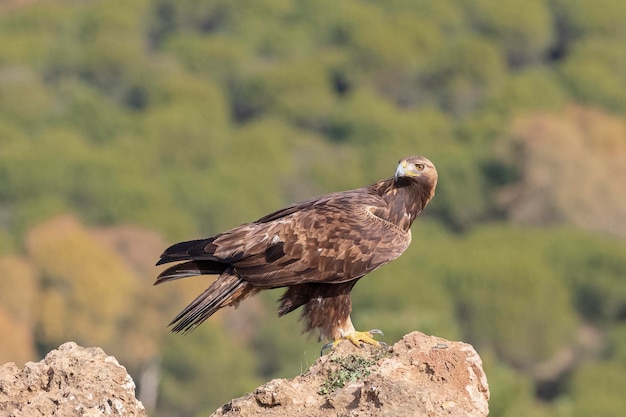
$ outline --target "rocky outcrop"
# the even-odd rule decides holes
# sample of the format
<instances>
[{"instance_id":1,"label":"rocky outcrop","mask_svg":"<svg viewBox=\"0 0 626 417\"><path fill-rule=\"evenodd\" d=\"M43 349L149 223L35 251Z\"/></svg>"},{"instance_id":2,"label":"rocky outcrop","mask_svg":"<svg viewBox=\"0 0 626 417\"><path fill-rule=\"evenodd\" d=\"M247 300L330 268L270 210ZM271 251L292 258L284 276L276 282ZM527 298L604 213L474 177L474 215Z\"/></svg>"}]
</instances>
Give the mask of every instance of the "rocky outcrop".
<instances>
[{"instance_id":1,"label":"rocky outcrop","mask_svg":"<svg viewBox=\"0 0 626 417\"><path fill-rule=\"evenodd\" d=\"M306 373L291 379L277 379L264 384L245 396L230 401L215 412L213 417L236 417L263 416L282 417L305 416L310 417L347 416L455 416L482 417L488 414L489 391L481 360L471 345L413 332L389 348L357 348L348 342L342 342L330 352L317 360ZM21 371L11 362L0 367L0 417L83 416L146 416L144 407L135 397L135 386L132 379L114 357L108 356L99 348L83 348L70 341L50 353L39 363L28 362Z\"/></svg>"},{"instance_id":2,"label":"rocky outcrop","mask_svg":"<svg viewBox=\"0 0 626 417\"><path fill-rule=\"evenodd\" d=\"M82 348L71 341L50 352L42 361L36 363L28 362L21 371L13 362L0 366L0 417L60 417L83 416L87 417L106 416L146 416L143 405L135 397L135 384L124 367L120 365L114 357L107 356L101 348Z\"/></svg>"},{"instance_id":3,"label":"rocky outcrop","mask_svg":"<svg viewBox=\"0 0 626 417\"><path fill-rule=\"evenodd\" d=\"M240 417L257 416L290 417L298 415L313 417L322 416L469 416L474 417L487 416L489 393L487 380L482 368L481 359L471 345L413 332L407 335L387 350L356 348L348 342L343 342L331 353L322 357L304 374L295 378L273 380L242 397L233 400L215 412L212 417Z\"/></svg>"}]
</instances>

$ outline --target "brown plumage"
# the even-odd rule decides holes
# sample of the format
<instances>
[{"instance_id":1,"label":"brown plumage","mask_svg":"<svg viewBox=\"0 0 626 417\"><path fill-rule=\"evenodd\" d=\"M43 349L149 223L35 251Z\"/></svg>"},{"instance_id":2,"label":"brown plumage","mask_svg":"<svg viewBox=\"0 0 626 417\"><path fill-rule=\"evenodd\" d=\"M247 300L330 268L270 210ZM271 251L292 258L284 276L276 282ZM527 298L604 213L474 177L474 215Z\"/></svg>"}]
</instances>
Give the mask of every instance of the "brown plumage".
<instances>
[{"instance_id":1,"label":"brown plumage","mask_svg":"<svg viewBox=\"0 0 626 417\"><path fill-rule=\"evenodd\" d=\"M236 305L247 297L263 289L288 287L280 300L279 313L280 317L300 307L306 331L318 331L320 336L334 340L356 333L350 319L351 307L350 292L358 280L368 273L400 256L409 246L411 239L410 226L434 195L437 181L437 172L433 164L425 157L413 156L399 161L395 176L363 188L329 194L289 206L251 223L244 224L210 238L178 243L165 250L157 265L184 260L159 274L155 284L195 275L218 274L218 278L201 294L172 320L173 331L187 331L196 327L222 307Z\"/></svg>"}]
</instances>

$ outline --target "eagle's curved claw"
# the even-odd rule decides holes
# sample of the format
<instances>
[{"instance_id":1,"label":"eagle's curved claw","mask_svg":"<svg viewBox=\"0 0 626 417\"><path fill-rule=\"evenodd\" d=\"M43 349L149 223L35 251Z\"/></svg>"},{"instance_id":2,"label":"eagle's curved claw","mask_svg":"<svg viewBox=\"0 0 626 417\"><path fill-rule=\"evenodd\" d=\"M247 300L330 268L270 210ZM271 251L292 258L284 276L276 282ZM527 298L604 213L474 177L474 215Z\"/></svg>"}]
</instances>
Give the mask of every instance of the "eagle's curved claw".
<instances>
[{"instance_id":1,"label":"eagle's curved claw","mask_svg":"<svg viewBox=\"0 0 626 417\"><path fill-rule=\"evenodd\" d=\"M341 339L339 339L329 342L323 346L322 347L320 352L320 356L323 356L325 351L336 346Z\"/></svg>"}]
</instances>

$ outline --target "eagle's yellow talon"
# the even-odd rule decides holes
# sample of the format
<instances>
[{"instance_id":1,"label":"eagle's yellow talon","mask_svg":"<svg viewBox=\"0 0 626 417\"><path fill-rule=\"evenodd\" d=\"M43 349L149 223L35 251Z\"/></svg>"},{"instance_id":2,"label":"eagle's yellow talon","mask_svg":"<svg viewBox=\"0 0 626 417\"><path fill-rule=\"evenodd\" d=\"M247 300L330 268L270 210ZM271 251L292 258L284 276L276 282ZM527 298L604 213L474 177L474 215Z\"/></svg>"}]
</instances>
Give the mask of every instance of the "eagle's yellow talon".
<instances>
[{"instance_id":1,"label":"eagle's yellow talon","mask_svg":"<svg viewBox=\"0 0 626 417\"><path fill-rule=\"evenodd\" d=\"M373 338L373 334L382 334L381 330L375 329L368 332L362 332L356 331L347 335L343 337L348 340L358 347L363 347L363 343L375 346L380 346L380 344L377 340Z\"/></svg>"},{"instance_id":2,"label":"eagle's yellow talon","mask_svg":"<svg viewBox=\"0 0 626 417\"><path fill-rule=\"evenodd\" d=\"M373 329L367 332L363 332L355 331L347 334L326 344L322 347L320 355L323 356L324 352L329 349L337 346L342 339L348 340L354 345L363 348L365 343L373 346L379 347L382 345L386 346L386 343L380 342L373 338L373 335L376 334L384 335L382 331L378 329Z\"/></svg>"}]
</instances>

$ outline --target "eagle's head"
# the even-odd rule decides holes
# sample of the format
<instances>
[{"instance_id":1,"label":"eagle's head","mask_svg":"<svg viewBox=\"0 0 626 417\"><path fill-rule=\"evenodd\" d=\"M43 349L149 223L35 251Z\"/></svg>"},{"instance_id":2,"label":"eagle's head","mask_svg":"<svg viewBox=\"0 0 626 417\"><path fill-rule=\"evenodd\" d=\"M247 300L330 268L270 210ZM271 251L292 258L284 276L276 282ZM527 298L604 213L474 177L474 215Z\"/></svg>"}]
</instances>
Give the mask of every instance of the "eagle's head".
<instances>
[{"instance_id":1,"label":"eagle's head","mask_svg":"<svg viewBox=\"0 0 626 417\"><path fill-rule=\"evenodd\" d=\"M438 176L437 170L432 162L426 158L421 156L410 156L399 161L394 178L396 184L409 180L418 182L433 189L436 187Z\"/></svg>"}]
</instances>

